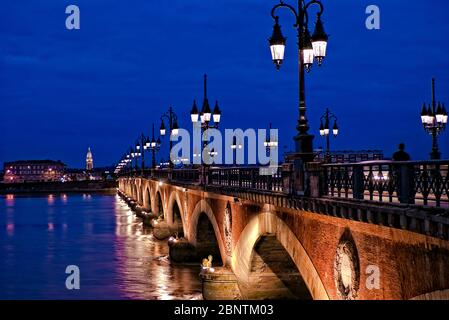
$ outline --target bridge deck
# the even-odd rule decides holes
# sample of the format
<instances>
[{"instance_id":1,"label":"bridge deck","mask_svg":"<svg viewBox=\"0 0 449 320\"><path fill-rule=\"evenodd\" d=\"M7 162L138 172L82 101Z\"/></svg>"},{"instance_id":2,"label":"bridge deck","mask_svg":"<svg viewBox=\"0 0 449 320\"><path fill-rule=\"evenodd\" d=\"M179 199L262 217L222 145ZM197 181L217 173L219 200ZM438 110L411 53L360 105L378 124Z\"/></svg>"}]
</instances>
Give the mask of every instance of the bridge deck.
<instances>
[{"instance_id":1,"label":"bridge deck","mask_svg":"<svg viewBox=\"0 0 449 320\"><path fill-rule=\"evenodd\" d=\"M439 161L405 162L377 161L349 164L313 165L310 170L318 178L316 188L319 189L319 197L298 196L293 190L292 171L285 167L221 167L177 169L148 170L132 173L129 177L166 181L172 184L235 197L235 201L247 201L306 211L411 231L449 240L449 203L448 199L449 179L449 160Z\"/></svg>"}]
</instances>

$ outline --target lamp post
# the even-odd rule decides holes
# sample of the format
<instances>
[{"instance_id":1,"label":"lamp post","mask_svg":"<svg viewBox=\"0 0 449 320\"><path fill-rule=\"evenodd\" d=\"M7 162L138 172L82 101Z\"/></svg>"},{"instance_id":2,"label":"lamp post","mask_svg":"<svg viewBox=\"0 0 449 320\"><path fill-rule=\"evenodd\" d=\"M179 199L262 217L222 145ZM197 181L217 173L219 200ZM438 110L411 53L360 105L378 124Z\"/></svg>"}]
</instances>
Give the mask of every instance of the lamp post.
<instances>
[{"instance_id":1,"label":"lamp post","mask_svg":"<svg viewBox=\"0 0 449 320\"><path fill-rule=\"evenodd\" d=\"M128 171L128 173L131 173L132 172L132 168L133 164L132 165L133 157L132 159L131 154L132 148L131 148L127 155Z\"/></svg>"},{"instance_id":2,"label":"lamp post","mask_svg":"<svg viewBox=\"0 0 449 320\"><path fill-rule=\"evenodd\" d=\"M130 168L129 164L130 164L132 160L131 159L130 153L128 151L125 153L124 162L125 172L128 172L129 173Z\"/></svg>"},{"instance_id":3,"label":"lamp post","mask_svg":"<svg viewBox=\"0 0 449 320\"><path fill-rule=\"evenodd\" d=\"M267 151L270 158L270 166L271 164L271 155L272 157L271 150L274 148L278 147L278 141L273 139L273 137L271 137L271 133L272 125L271 122L269 125L269 129L267 137L264 143L264 145Z\"/></svg>"},{"instance_id":4,"label":"lamp post","mask_svg":"<svg viewBox=\"0 0 449 320\"><path fill-rule=\"evenodd\" d=\"M114 171L114 174L118 175L123 169L126 165L127 163L126 159L127 159L126 155L127 157L126 152L121 158Z\"/></svg>"},{"instance_id":5,"label":"lamp post","mask_svg":"<svg viewBox=\"0 0 449 320\"><path fill-rule=\"evenodd\" d=\"M131 160L134 161L134 171L137 172L138 167L137 160L138 154L137 150L134 150L133 146L132 148L131 146L129 155ZM133 164L131 161L131 169L133 165Z\"/></svg>"},{"instance_id":6,"label":"lamp post","mask_svg":"<svg viewBox=\"0 0 449 320\"><path fill-rule=\"evenodd\" d=\"M208 99L207 94L207 76L205 73L204 78L204 95L202 109L200 114L198 108L196 104L196 100L194 100L191 112L191 120L194 125L200 121L201 135L209 129L213 128L218 129L221 118L221 113L220 109L218 105L218 101L216 101L213 112L211 110ZM203 149L207 148L207 141L203 141ZM211 156L211 152L206 152L206 155ZM202 151L200 154L202 160Z\"/></svg>"},{"instance_id":7,"label":"lamp post","mask_svg":"<svg viewBox=\"0 0 449 320\"><path fill-rule=\"evenodd\" d=\"M271 12L271 15L275 22L272 35L269 41L273 61L277 69L279 69L284 59L286 39L282 34L280 25L278 21L279 17L275 14L277 9L282 8L288 8L295 18L295 22L294 26L297 31L299 62L299 116L297 124L297 128L298 134L293 138L296 142L296 152L301 154L301 158L305 161L313 161L313 135L308 134L309 126L306 114L305 79L305 71L310 72L312 66L315 59L320 67L326 54L328 36L325 32L321 18L324 8L323 4L318 0L311 0L307 2L303 0L298 0L298 4L297 9L290 5L282 2L274 6ZM311 36L308 28L309 16L308 11L312 5L317 5L319 9L313 35Z\"/></svg>"},{"instance_id":8,"label":"lamp post","mask_svg":"<svg viewBox=\"0 0 449 320\"><path fill-rule=\"evenodd\" d=\"M430 154L430 158L433 160L437 160L441 158L441 153L438 146L437 138L444 130L446 126L448 119L448 115L444 103L438 102L438 105L435 97L435 80L433 77L432 82L432 103L427 106L424 102L421 113L421 121L424 128L426 132L432 136L432 151Z\"/></svg>"},{"instance_id":9,"label":"lamp post","mask_svg":"<svg viewBox=\"0 0 449 320\"><path fill-rule=\"evenodd\" d=\"M152 125L152 137L151 142L148 138L147 142L146 147L147 145L147 149L150 149L152 153L152 169L155 169L156 167L156 152L160 150L161 143L160 136L156 141L155 139L154 122Z\"/></svg>"},{"instance_id":10,"label":"lamp post","mask_svg":"<svg viewBox=\"0 0 449 320\"><path fill-rule=\"evenodd\" d=\"M162 115L161 118L160 134L161 136L165 136L167 131L165 126L164 119L165 118L168 122L169 128L168 126L170 136L172 135L174 136L178 135L179 129L179 127L177 121L177 116L174 112L172 107L170 106L167 112ZM171 169L173 166L173 162L171 159L171 152L173 144L173 143L170 137L169 141L169 165Z\"/></svg>"},{"instance_id":11,"label":"lamp post","mask_svg":"<svg viewBox=\"0 0 449 320\"><path fill-rule=\"evenodd\" d=\"M326 141L326 161L328 161L329 163L330 157L330 136L331 132L330 125L331 120L335 121L334 122L332 129L332 133L335 138L338 136L339 130L337 123L337 118L329 109L327 107L325 113L321 116L320 121L320 127L319 131L321 137L325 137Z\"/></svg>"},{"instance_id":12,"label":"lamp post","mask_svg":"<svg viewBox=\"0 0 449 320\"><path fill-rule=\"evenodd\" d=\"M138 159L143 156L143 151L140 144L139 139L137 139L135 143L135 150L134 148L136 163L136 174L139 169L139 163Z\"/></svg>"},{"instance_id":13,"label":"lamp post","mask_svg":"<svg viewBox=\"0 0 449 320\"><path fill-rule=\"evenodd\" d=\"M149 140L147 136L146 138L143 134L143 132L138 138L136 142L136 151L139 153L138 156L141 157L141 170L142 174L144 173L145 165L145 161L144 156L145 152L147 149L147 142L149 142Z\"/></svg>"},{"instance_id":14,"label":"lamp post","mask_svg":"<svg viewBox=\"0 0 449 320\"><path fill-rule=\"evenodd\" d=\"M237 143L237 138L235 135L233 138L233 141L231 145L231 148L233 152L233 164L235 167L237 160L237 149L241 149L242 147L241 143Z\"/></svg>"},{"instance_id":15,"label":"lamp post","mask_svg":"<svg viewBox=\"0 0 449 320\"><path fill-rule=\"evenodd\" d=\"M218 152L214 150L216 149L212 148L208 153L209 157L213 159L218 155Z\"/></svg>"},{"instance_id":16,"label":"lamp post","mask_svg":"<svg viewBox=\"0 0 449 320\"><path fill-rule=\"evenodd\" d=\"M119 173L124 170L126 173L128 162L127 153L125 153L122 158L120 164L118 172Z\"/></svg>"}]
</instances>

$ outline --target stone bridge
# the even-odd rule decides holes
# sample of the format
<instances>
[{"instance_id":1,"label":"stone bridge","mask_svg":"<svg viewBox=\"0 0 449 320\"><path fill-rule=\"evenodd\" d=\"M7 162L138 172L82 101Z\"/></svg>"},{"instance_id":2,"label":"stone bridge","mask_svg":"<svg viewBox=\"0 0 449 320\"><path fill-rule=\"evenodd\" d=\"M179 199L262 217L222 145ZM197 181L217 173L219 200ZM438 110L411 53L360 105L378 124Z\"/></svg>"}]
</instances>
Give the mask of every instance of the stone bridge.
<instances>
[{"instance_id":1,"label":"stone bridge","mask_svg":"<svg viewBox=\"0 0 449 320\"><path fill-rule=\"evenodd\" d=\"M139 215L151 223L155 237L168 240L171 260L175 263L199 263L209 255L213 255L213 268L206 268L201 273L204 298L209 299L274 299L278 298L297 299L449 299L449 211L442 207L391 201L382 202L368 194L369 200L360 195L349 198L347 194L330 196L331 188L326 188L324 196L312 190L309 195L294 195L284 192L288 182L283 175L274 174L266 178L242 169L218 169L207 174L208 179L202 181L202 174L192 170L160 172L123 176L119 180L119 193ZM323 184L311 174L307 179L319 189ZM336 187L335 181L327 179L325 185ZM448 192L438 200L446 201ZM403 189L398 189L399 200Z\"/></svg>"}]
</instances>

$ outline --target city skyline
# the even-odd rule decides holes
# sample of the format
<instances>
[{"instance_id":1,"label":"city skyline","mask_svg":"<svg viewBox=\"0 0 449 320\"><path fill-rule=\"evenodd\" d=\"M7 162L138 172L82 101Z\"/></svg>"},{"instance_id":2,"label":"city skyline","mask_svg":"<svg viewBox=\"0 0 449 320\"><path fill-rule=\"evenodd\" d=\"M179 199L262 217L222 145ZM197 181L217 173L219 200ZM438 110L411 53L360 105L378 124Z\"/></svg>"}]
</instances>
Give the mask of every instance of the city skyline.
<instances>
[{"instance_id":1,"label":"city skyline","mask_svg":"<svg viewBox=\"0 0 449 320\"><path fill-rule=\"evenodd\" d=\"M18 3L7 3L1 14L3 42L1 53L3 67L0 76L0 93L3 115L0 121L0 162L27 159L59 159L72 167L84 167L86 147L92 146L97 167L115 163L143 130L149 136L152 122L159 128L160 116L171 104L178 115L180 127L191 129L189 114L194 99L202 101L202 74L209 74L209 94L211 101L218 100L222 111L222 128L267 128L271 121L274 128L280 128L280 153L285 145L292 151L297 114L297 76L294 32L291 17L282 14L282 30L287 39L286 59L280 71L276 71L272 64L267 40L271 33L272 21L269 15L272 3L218 1L211 4L192 0L188 4L177 1L159 4L139 2L132 6L77 1L81 11L81 30L65 30L64 4L53 2L32 9ZM395 151L399 142L404 142L413 159L428 159L431 148L431 139L421 126L419 114L423 102L431 101L430 78L436 77L437 100L447 103L449 82L447 52L449 45L441 41L449 31L443 15L449 5L445 1L423 2L377 1L381 14L381 30L366 30L365 25L367 1L327 2L323 22L329 34L329 52L322 67L314 66L312 72L306 76L308 115L315 148L324 146L324 140L319 135L319 118L328 106L338 116L340 131L338 139L332 141L332 148L340 150L382 149L388 158ZM443 158L449 156L449 137L448 133L441 135L439 142ZM420 28L412 28L411 23L418 14L421 18ZM161 155L166 155L166 140Z\"/></svg>"}]
</instances>

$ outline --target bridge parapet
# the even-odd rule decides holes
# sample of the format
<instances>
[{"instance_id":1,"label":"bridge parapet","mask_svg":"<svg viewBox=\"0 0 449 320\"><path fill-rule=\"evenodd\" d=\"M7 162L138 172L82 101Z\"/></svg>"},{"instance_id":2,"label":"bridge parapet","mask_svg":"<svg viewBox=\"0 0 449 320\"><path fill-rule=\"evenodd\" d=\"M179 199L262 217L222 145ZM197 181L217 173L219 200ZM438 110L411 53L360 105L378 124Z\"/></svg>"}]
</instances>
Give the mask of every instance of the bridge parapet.
<instances>
[{"instance_id":1,"label":"bridge parapet","mask_svg":"<svg viewBox=\"0 0 449 320\"><path fill-rule=\"evenodd\" d=\"M331 197L361 199L383 202L413 204L449 208L448 192L449 188L449 160L436 161L402 162L382 161L375 161L347 164L333 164L323 165L324 173L324 194Z\"/></svg>"},{"instance_id":2,"label":"bridge parapet","mask_svg":"<svg viewBox=\"0 0 449 320\"><path fill-rule=\"evenodd\" d=\"M260 190L274 192L283 192L284 190L281 167L245 167L217 168L210 168L208 184L214 186L218 186L235 187L253 190Z\"/></svg>"},{"instance_id":3,"label":"bridge parapet","mask_svg":"<svg viewBox=\"0 0 449 320\"><path fill-rule=\"evenodd\" d=\"M449 240L449 218L448 201L449 177L448 172L449 160L437 161L405 162L373 161L350 164L330 164L310 163L306 165L307 190L300 196L294 189L295 184L292 166L286 163L281 167L203 167L183 169L162 169L145 171L135 175L150 179L163 180L172 184L222 194L263 204L270 204L281 207L301 210L411 231Z\"/></svg>"},{"instance_id":4,"label":"bridge parapet","mask_svg":"<svg viewBox=\"0 0 449 320\"><path fill-rule=\"evenodd\" d=\"M425 207L417 205L408 205L396 203L380 203L375 201L351 199L341 199L329 197L314 198L312 197L301 197L279 193L249 190L219 186L209 186L205 189L209 192L222 194L234 197L237 201L246 200L254 203L267 204L279 207L309 212L383 226L415 232L442 239L449 240L449 210L442 208L437 208Z\"/></svg>"},{"instance_id":5,"label":"bridge parapet","mask_svg":"<svg viewBox=\"0 0 449 320\"><path fill-rule=\"evenodd\" d=\"M331 164L309 163L305 166L306 188L301 194L313 197L326 197L375 201L379 202L413 204L438 207L449 208L449 160L440 160L436 161L403 162L381 161L373 161L348 164ZM230 187L257 191L280 192L286 194L298 194L298 190L294 190L295 182L291 164L285 164L281 167L204 167L181 169L169 169L145 170L127 174L127 176L162 179L177 182L204 185Z\"/></svg>"}]
</instances>

